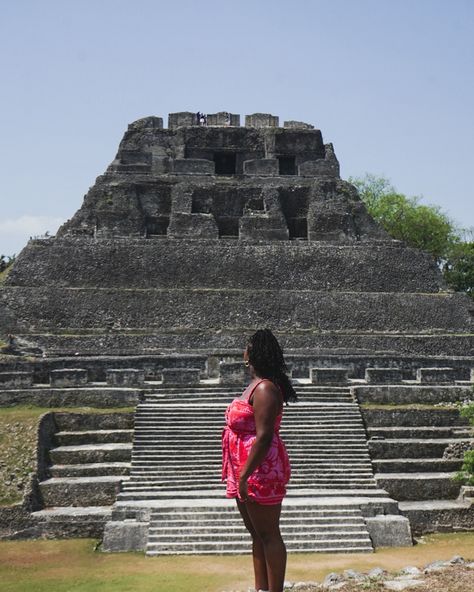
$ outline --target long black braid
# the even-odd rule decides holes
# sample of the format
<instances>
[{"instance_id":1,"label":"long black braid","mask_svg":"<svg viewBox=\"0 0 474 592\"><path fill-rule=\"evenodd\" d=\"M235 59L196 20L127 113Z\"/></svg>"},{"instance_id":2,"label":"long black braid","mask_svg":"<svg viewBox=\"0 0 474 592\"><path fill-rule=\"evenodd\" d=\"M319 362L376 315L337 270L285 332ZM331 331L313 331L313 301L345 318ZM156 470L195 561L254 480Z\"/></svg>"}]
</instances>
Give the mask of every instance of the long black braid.
<instances>
[{"instance_id":1,"label":"long black braid","mask_svg":"<svg viewBox=\"0 0 474 592\"><path fill-rule=\"evenodd\" d=\"M283 396L285 403L297 400L297 396L295 391L287 374L288 370L284 360L282 349L273 333L268 329L260 329L255 332L249 340L247 346L249 361L258 376L270 379L281 387L283 392Z\"/></svg>"}]
</instances>

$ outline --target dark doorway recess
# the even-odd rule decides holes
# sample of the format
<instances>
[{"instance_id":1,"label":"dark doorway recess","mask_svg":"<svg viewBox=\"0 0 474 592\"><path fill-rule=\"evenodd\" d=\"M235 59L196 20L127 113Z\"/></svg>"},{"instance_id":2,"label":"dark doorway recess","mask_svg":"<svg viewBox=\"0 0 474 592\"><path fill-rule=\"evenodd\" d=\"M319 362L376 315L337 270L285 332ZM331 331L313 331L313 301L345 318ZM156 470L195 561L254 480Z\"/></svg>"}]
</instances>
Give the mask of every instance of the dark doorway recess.
<instances>
[{"instance_id":1,"label":"dark doorway recess","mask_svg":"<svg viewBox=\"0 0 474 592\"><path fill-rule=\"evenodd\" d=\"M222 216L217 218L217 222L219 231L219 238L238 238L239 232L239 217Z\"/></svg>"},{"instance_id":2,"label":"dark doorway recess","mask_svg":"<svg viewBox=\"0 0 474 592\"><path fill-rule=\"evenodd\" d=\"M215 173L221 175L234 175L236 172L236 153L228 152L218 152L214 153Z\"/></svg>"},{"instance_id":3,"label":"dark doorway recess","mask_svg":"<svg viewBox=\"0 0 474 592\"><path fill-rule=\"evenodd\" d=\"M145 221L146 227L146 232L147 236L154 235L166 235L169 224L169 216L148 216Z\"/></svg>"},{"instance_id":4,"label":"dark doorway recess","mask_svg":"<svg viewBox=\"0 0 474 592\"><path fill-rule=\"evenodd\" d=\"M306 218L291 218L287 220L289 232L289 236L290 240L293 239L297 239L301 240L303 239L307 239L307 233L308 235L307 226L307 222Z\"/></svg>"},{"instance_id":5,"label":"dark doorway recess","mask_svg":"<svg viewBox=\"0 0 474 592\"><path fill-rule=\"evenodd\" d=\"M296 175L296 171L295 156L278 156L279 166L279 175Z\"/></svg>"}]
</instances>

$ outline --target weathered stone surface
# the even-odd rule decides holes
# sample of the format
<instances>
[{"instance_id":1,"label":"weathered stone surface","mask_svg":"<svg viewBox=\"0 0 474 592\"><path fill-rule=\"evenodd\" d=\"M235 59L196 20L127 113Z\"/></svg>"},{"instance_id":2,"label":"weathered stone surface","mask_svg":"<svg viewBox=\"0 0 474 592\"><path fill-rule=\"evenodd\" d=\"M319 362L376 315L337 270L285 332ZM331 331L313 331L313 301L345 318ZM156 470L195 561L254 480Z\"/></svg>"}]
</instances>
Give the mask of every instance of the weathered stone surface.
<instances>
[{"instance_id":1,"label":"weathered stone surface","mask_svg":"<svg viewBox=\"0 0 474 592\"><path fill-rule=\"evenodd\" d=\"M207 126L225 126L223 127L232 126L240 126L240 115L224 111L213 114L207 114Z\"/></svg>"},{"instance_id":2,"label":"weathered stone surface","mask_svg":"<svg viewBox=\"0 0 474 592\"><path fill-rule=\"evenodd\" d=\"M194 385L199 383L200 379L200 372L199 368L165 368L162 372L163 379L163 383L169 385Z\"/></svg>"},{"instance_id":3,"label":"weathered stone surface","mask_svg":"<svg viewBox=\"0 0 474 592\"><path fill-rule=\"evenodd\" d=\"M40 482L40 487L43 503L47 506L82 506L85 499L91 506L99 506L112 505L120 488L120 481L127 478L120 476L101 476L97 477L76 477L54 478Z\"/></svg>"},{"instance_id":4,"label":"weathered stone surface","mask_svg":"<svg viewBox=\"0 0 474 592\"><path fill-rule=\"evenodd\" d=\"M50 383L52 387L71 387L85 385L88 383L88 374L86 369L73 368L75 369L62 369L52 370L50 374Z\"/></svg>"},{"instance_id":5,"label":"weathered stone surface","mask_svg":"<svg viewBox=\"0 0 474 592\"><path fill-rule=\"evenodd\" d=\"M70 326L80 326L89 330L106 330L112 309L114 318L120 319L120 326L139 328L143 331L158 330L165 333L180 327L191 327L197 331L215 330L247 333L247 327L257 327L262 325L277 326L282 331L293 331L297 328L317 326L320 331L411 331L424 332L434 325L441 329L451 327L464 328L466 320L461 309L456 307L463 295L452 294L446 299L427 294L400 294L392 295L384 293L362 294L343 292L334 293L288 290L276 308L273 291L234 289L185 289L177 290L122 288L81 289L40 287L36 288L11 287L10 292L0 291L0 297L20 318L23 325L35 326L37 331L48 332L60 331ZM49 295L49 300L38 310L37 303ZM384 311L390 307L390 318L384 317Z\"/></svg>"},{"instance_id":6,"label":"weathered stone surface","mask_svg":"<svg viewBox=\"0 0 474 592\"><path fill-rule=\"evenodd\" d=\"M197 120L196 113L188 112L178 112L174 113L170 113L168 117L168 128L171 129L183 126L187 126L198 125L199 122Z\"/></svg>"},{"instance_id":7,"label":"weathered stone surface","mask_svg":"<svg viewBox=\"0 0 474 592\"><path fill-rule=\"evenodd\" d=\"M360 403L369 403L392 404L396 405L420 403L421 404L430 404L445 403L463 401L470 398L471 394L471 389L467 386L445 386L391 385L380 385L376 386L354 386L354 392Z\"/></svg>"},{"instance_id":8,"label":"weathered stone surface","mask_svg":"<svg viewBox=\"0 0 474 592\"><path fill-rule=\"evenodd\" d=\"M279 123L279 118L270 114L262 113L255 113L250 115L246 115L245 119L245 123L246 127L252 127L256 128L267 127L278 127Z\"/></svg>"},{"instance_id":9,"label":"weathered stone surface","mask_svg":"<svg viewBox=\"0 0 474 592\"><path fill-rule=\"evenodd\" d=\"M250 175L263 176L273 176L278 175L278 159L255 159L253 160L244 161L243 166L243 170L244 174Z\"/></svg>"},{"instance_id":10,"label":"weathered stone surface","mask_svg":"<svg viewBox=\"0 0 474 592\"><path fill-rule=\"evenodd\" d=\"M109 521L105 527L103 541L100 549L105 552L136 551L142 551L145 549L148 535L148 523L130 520L117 522Z\"/></svg>"},{"instance_id":11,"label":"weathered stone surface","mask_svg":"<svg viewBox=\"0 0 474 592\"><path fill-rule=\"evenodd\" d=\"M12 286L41 286L47 282L65 287L130 287L130 281L137 288L159 287L164 288L234 287L237 276L241 288L291 289L325 291L373 292L436 293L438 300L442 279L436 266L425 253L393 244L386 243L371 245L358 243L350 246L330 245L323 243L280 243L250 245L234 241L203 241L199 244L183 239L171 245L164 240L155 242L143 239L101 240L63 238L49 242L42 240L31 241L19 255L21 265L15 265L5 283ZM248 206L249 211L276 214L275 197L278 201L278 190L272 189L259 194L260 210L256 208L258 201ZM191 202L177 205L177 213L191 215ZM178 194L187 202L189 196L182 188ZM189 225L194 225L199 216L194 213ZM213 229L212 236L217 238L218 233ZM384 272L384 268L390 268L390 274ZM380 272L374 271L380 265ZM266 209L264 202L268 198Z\"/></svg>"},{"instance_id":12,"label":"weathered stone surface","mask_svg":"<svg viewBox=\"0 0 474 592\"><path fill-rule=\"evenodd\" d=\"M215 165L212 161L204 159L174 159L172 162L172 168L174 173L179 174L200 174L211 175L215 173Z\"/></svg>"},{"instance_id":13,"label":"weathered stone surface","mask_svg":"<svg viewBox=\"0 0 474 592\"><path fill-rule=\"evenodd\" d=\"M328 143L325 147L325 154L324 159L313 160L309 160L300 164L298 168L298 173L300 176L319 177L330 177L339 178L340 174L340 168L339 163L335 155L333 145Z\"/></svg>"},{"instance_id":14,"label":"weathered stone surface","mask_svg":"<svg viewBox=\"0 0 474 592\"><path fill-rule=\"evenodd\" d=\"M95 388L80 387L82 388L67 387L67 388L34 389L34 388L27 389L3 390L0 391L0 407L19 405L35 405L43 407L75 407L88 406L97 408L118 407L127 407L136 405L139 401L140 393L139 389Z\"/></svg>"},{"instance_id":15,"label":"weathered stone surface","mask_svg":"<svg viewBox=\"0 0 474 592\"><path fill-rule=\"evenodd\" d=\"M408 579L410 580L402 580L404 581L396 580L386 580L384 583L384 587L388 590L399 592L408 589L415 588L419 586L424 585L424 580Z\"/></svg>"},{"instance_id":16,"label":"weathered stone surface","mask_svg":"<svg viewBox=\"0 0 474 592\"><path fill-rule=\"evenodd\" d=\"M206 239L213 238L217 239L219 234L218 228L212 214L196 213L186 213L176 212L171 215L170 222L167 233L169 238L174 239L190 238L195 239Z\"/></svg>"},{"instance_id":17,"label":"weathered stone surface","mask_svg":"<svg viewBox=\"0 0 474 592\"><path fill-rule=\"evenodd\" d=\"M292 120L284 121L284 123L283 128L302 129L314 129L314 125L310 124L304 122Z\"/></svg>"},{"instance_id":18,"label":"weathered stone surface","mask_svg":"<svg viewBox=\"0 0 474 592\"><path fill-rule=\"evenodd\" d=\"M443 455L443 459L463 459L466 451L474 450L474 439L472 440L463 440L449 444L444 451Z\"/></svg>"},{"instance_id":19,"label":"weathered stone surface","mask_svg":"<svg viewBox=\"0 0 474 592\"><path fill-rule=\"evenodd\" d=\"M383 547L392 546L396 547L405 546L412 546L413 543L411 534L410 523L408 519L402 516L392 515L377 515L377 516L366 518L366 523L371 538L375 548L385 546Z\"/></svg>"},{"instance_id":20,"label":"weathered stone surface","mask_svg":"<svg viewBox=\"0 0 474 592\"><path fill-rule=\"evenodd\" d=\"M136 386L143 385L145 378L145 373L143 369L123 368L118 369L106 369L106 383L113 386Z\"/></svg>"},{"instance_id":21,"label":"weathered stone surface","mask_svg":"<svg viewBox=\"0 0 474 592\"><path fill-rule=\"evenodd\" d=\"M219 367L220 379L220 383L226 385L240 385L245 384L246 380L248 380L248 373L243 361L239 362L221 362Z\"/></svg>"},{"instance_id":22,"label":"weathered stone surface","mask_svg":"<svg viewBox=\"0 0 474 592\"><path fill-rule=\"evenodd\" d=\"M400 510L405 517L409 518L414 536L435 532L469 531L474 529L474 505L469 502L459 502L455 500L440 500L436 501L408 501L400 503Z\"/></svg>"},{"instance_id":23,"label":"weathered stone surface","mask_svg":"<svg viewBox=\"0 0 474 592\"><path fill-rule=\"evenodd\" d=\"M362 407L361 411L367 427L386 426L384 427L404 426L468 426L468 420L459 416L459 409L429 409L403 408L399 409L393 408L368 408Z\"/></svg>"},{"instance_id":24,"label":"weathered stone surface","mask_svg":"<svg viewBox=\"0 0 474 592\"><path fill-rule=\"evenodd\" d=\"M442 368L438 367L434 368L421 368L417 370L417 379L420 383L435 384L453 384L457 378L457 374L456 369L449 367Z\"/></svg>"},{"instance_id":25,"label":"weathered stone surface","mask_svg":"<svg viewBox=\"0 0 474 592\"><path fill-rule=\"evenodd\" d=\"M394 384L402 382L402 371L397 368L366 368L365 374L365 378L368 383L377 384Z\"/></svg>"},{"instance_id":26,"label":"weathered stone surface","mask_svg":"<svg viewBox=\"0 0 474 592\"><path fill-rule=\"evenodd\" d=\"M460 489L460 484L452 479L454 473L430 473L411 473L408 475L404 473L391 473L377 474L376 479L379 487L387 491L389 495L398 501L444 499L454 499L458 497ZM401 445L398 454L403 457L403 445Z\"/></svg>"},{"instance_id":27,"label":"weathered stone surface","mask_svg":"<svg viewBox=\"0 0 474 592\"><path fill-rule=\"evenodd\" d=\"M11 372L0 372L0 388L25 388L32 386L33 382L33 376L32 372L18 371L13 371Z\"/></svg>"},{"instance_id":28,"label":"weathered stone surface","mask_svg":"<svg viewBox=\"0 0 474 592\"><path fill-rule=\"evenodd\" d=\"M314 367L310 369L310 379L313 384L346 384L348 381L348 372L347 368L320 368Z\"/></svg>"}]
</instances>

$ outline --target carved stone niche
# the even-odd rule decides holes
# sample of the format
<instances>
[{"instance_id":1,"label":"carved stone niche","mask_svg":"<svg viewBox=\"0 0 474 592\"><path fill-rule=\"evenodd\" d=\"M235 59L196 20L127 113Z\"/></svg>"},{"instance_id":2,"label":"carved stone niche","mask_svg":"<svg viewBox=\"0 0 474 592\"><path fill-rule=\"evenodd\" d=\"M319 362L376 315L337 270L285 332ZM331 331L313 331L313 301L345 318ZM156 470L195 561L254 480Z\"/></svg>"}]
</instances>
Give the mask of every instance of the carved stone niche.
<instances>
[{"instance_id":1,"label":"carved stone niche","mask_svg":"<svg viewBox=\"0 0 474 592\"><path fill-rule=\"evenodd\" d=\"M167 232L168 238L178 238L201 239L205 238L212 239L218 239L219 235L218 228L213 214L197 213L190 213L176 212L171 214L169 226Z\"/></svg>"},{"instance_id":2,"label":"carved stone niche","mask_svg":"<svg viewBox=\"0 0 474 592\"><path fill-rule=\"evenodd\" d=\"M262 194L264 210L257 210L248 205L244 210L243 216L239 219L239 239L244 241L253 242L283 240L289 240L289 232L287 224L280 205L278 193L275 189L268 189Z\"/></svg>"},{"instance_id":3,"label":"carved stone niche","mask_svg":"<svg viewBox=\"0 0 474 592\"><path fill-rule=\"evenodd\" d=\"M245 120L245 126L248 127L260 128L271 127L279 127L279 120L278 116L274 116L270 114L262 113L253 113L255 114L246 115Z\"/></svg>"},{"instance_id":4,"label":"carved stone niche","mask_svg":"<svg viewBox=\"0 0 474 592\"><path fill-rule=\"evenodd\" d=\"M255 159L251 160L244 161L243 165L243 169L244 175L265 176L277 176L279 169L279 164L277 159Z\"/></svg>"}]
</instances>

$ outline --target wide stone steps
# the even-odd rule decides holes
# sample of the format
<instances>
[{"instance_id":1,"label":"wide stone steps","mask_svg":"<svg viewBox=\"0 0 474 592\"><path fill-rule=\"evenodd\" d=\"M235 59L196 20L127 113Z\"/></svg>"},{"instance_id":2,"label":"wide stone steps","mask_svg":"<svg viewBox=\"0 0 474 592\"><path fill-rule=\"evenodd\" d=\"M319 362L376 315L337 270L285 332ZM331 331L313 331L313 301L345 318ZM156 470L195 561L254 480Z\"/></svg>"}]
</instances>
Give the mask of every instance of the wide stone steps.
<instances>
[{"instance_id":1,"label":"wide stone steps","mask_svg":"<svg viewBox=\"0 0 474 592\"><path fill-rule=\"evenodd\" d=\"M79 464L57 465L53 465L49 470L51 477L76 477L95 476L128 475L130 472L130 462L113 462L109 463L95 463Z\"/></svg>"},{"instance_id":2,"label":"wide stone steps","mask_svg":"<svg viewBox=\"0 0 474 592\"><path fill-rule=\"evenodd\" d=\"M131 491L125 490L120 492L116 499L121 502L134 501L150 501L176 499L174 500L183 499L187 500L202 499L221 499L226 495L221 483L219 488L212 489L208 488L190 489L184 489L172 488L174 489L152 490L146 489L138 491ZM289 486L287 495L288 499L293 498L309 497L314 498L320 497L325 498L330 497L334 498L347 497L358 497L366 499L387 499L387 492L380 488L349 488L345 487L339 488L332 486L331 488L303 486L293 488Z\"/></svg>"},{"instance_id":3,"label":"wide stone steps","mask_svg":"<svg viewBox=\"0 0 474 592\"><path fill-rule=\"evenodd\" d=\"M201 470L213 470L221 467L221 457L217 455L214 459L210 458L202 459L194 459L184 458L178 465L176 459L168 459L165 457L158 457L158 460L153 461L135 459L132 465L131 471L138 470L136 471L150 470L153 466L157 466L157 471L161 471L167 469L174 471L181 469L185 471L194 469ZM334 465L332 457L325 459L306 459L305 464L293 466L292 471L307 472L315 470L329 470L340 471L365 470L372 471L372 466L367 457L355 459L351 456L347 461L341 461Z\"/></svg>"},{"instance_id":4,"label":"wide stone steps","mask_svg":"<svg viewBox=\"0 0 474 592\"><path fill-rule=\"evenodd\" d=\"M405 427L384 427L368 428L367 433L370 438L399 439L404 439L411 438L420 439L424 438L428 439L439 438L467 438L471 437L471 433L469 429L456 426L407 426Z\"/></svg>"},{"instance_id":5,"label":"wide stone steps","mask_svg":"<svg viewBox=\"0 0 474 592\"><path fill-rule=\"evenodd\" d=\"M304 401L293 403L287 409L297 407L304 404L331 403L353 403L352 398L344 395L318 394L309 394L304 396ZM180 396L178 400L180 404L197 405L219 404L226 407L235 397L234 395L213 395L206 397L202 396L196 397L192 396L188 397L182 397ZM176 400L169 396L160 396L154 397L147 394L146 399L148 403L159 404L163 405L170 404L175 404Z\"/></svg>"},{"instance_id":6,"label":"wide stone steps","mask_svg":"<svg viewBox=\"0 0 474 592\"><path fill-rule=\"evenodd\" d=\"M81 464L103 462L125 462L130 460L132 445L131 443L106 443L104 444L87 444L75 446L60 446L49 451L50 458L53 464Z\"/></svg>"},{"instance_id":7,"label":"wide stone steps","mask_svg":"<svg viewBox=\"0 0 474 592\"><path fill-rule=\"evenodd\" d=\"M222 430L207 432L203 431L201 435L197 436L195 432L189 433L185 432L163 433L159 430L151 431L135 436L133 443L147 445L165 440L168 442L189 442L190 444L202 442L203 436L214 439L221 436ZM280 434L285 436L285 442L289 441L298 442L302 441L307 442L320 442L323 437L325 441L340 441L341 439L348 442L355 441L360 442L360 438L365 436L362 429L358 430L345 431L339 432L335 430L324 430L318 429L317 432L307 435L288 430L281 430Z\"/></svg>"},{"instance_id":8,"label":"wide stone steps","mask_svg":"<svg viewBox=\"0 0 474 592\"><path fill-rule=\"evenodd\" d=\"M123 414L110 414L104 415L103 422L108 429L91 429L91 424L96 426L100 424L100 418L93 416L59 413L57 422L61 430L54 435L54 441L59 445L49 451L49 457L52 464L48 470L50 478L44 480L39 485L43 502L47 509L53 507L92 507L113 506L122 483L129 478L133 431L130 427L131 419ZM115 418L119 427L113 428ZM70 426L77 429L63 429ZM81 425L85 429L78 429Z\"/></svg>"},{"instance_id":9,"label":"wide stone steps","mask_svg":"<svg viewBox=\"0 0 474 592\"><path fill-rule=\"evenodd\" d=\"M249 536L233 503L231 512L218 506L225 500L225 486L221 481L221 436L226 405L239 394L232 389L226 392L185 389L163 389L145 396L145 401L137 405L129 481L123 482L111 520L132 519L151 510L147 548L147 555L210 553L237 553L250 551ZM358 405L353 402L348 387L315 387L311 385L299 396L304 402L285 407L281 432L292 462L292 474L281 522L286 544L290 551L364 552L373 550L359 505L348 506L348 500L358 500L357 504L372 503L392 509L393 503L375 481L363 424ZM292 507L303 500L311 500L318 508ZM214 505L208 507L190 508L208 501ZM328 509L320 505L330 502Z\"/></svg>"},{"instance_id":10,"label":"wide stone steps","mask_svg":"<svg viewBox=\"0 0 474 592\"><path fill-rule=\"evenodd\" d=\"M161 489L173 487L194 488L198 487L217 487L221 486L221 480L216 477L210 478L207 476L199 478L193 475L187 476L182 475L178 477L155 479L139 479L132 477L131 482L123 483L123 490L146 490ZM306 476L302 477L292 477L291 482L291 487L303 486L312 487L342 487L346 486L354 488L359 488L369 487L376 488L373 477L342 478L331 476L326 478L317 476L312 478Z\"/></svg>"},{"instance_id":11,"label":"wide stone steps","mask_svg":"<svg viewBox=\"0 0 474 592\"><path fill-rule=\"evenodd\" d=\"M448 445L457 441L457 438L423 439L403 439L398 439L370 440L368 443L370 452L373 459L388 459L411 458L442 458L444 451ZM467 438L468 441L474 442L474 438Z\"/></svg>"},{"instance_id":12,"label":"wide stone steps","mask_svg":"<svg viewBox=\"0 0 474 592\"><path fill-rule=\"evenodd\" d=\"M461 484L453 479L455 473L430 472L412 473L377 473L375 477L378 485L385 490L393 497L399 501L417 501L439 499L454 499L458 497Z\"/></svg>"},{"instance_id":13,"label":"wide stone steps","mask_svg":"<svg viewBox=\"0 0 474 592\"><path fill-rule=\"evenodd\" d=\"M43 502L46 507L59 506L86 506L90 505L97 506L112 505L120 488L121 482L129 478L125 476L104 476L71 477L55 477L42 481L39 485Z\"/></svg>"},{"instance_id":14,"label":"wide stone steps","mask_svg":"<svg viewBox=\"0 0 474 592\"><path fill-rule=\"evenodd\" d=\"M376 473L406 473L429 472L452 472L460 470L463 463L462 459L423 458L400 459L374 459L373 466Z\"/></svg>"},{"instance_id":15,"label":"wide stone steps","mask_svg":"<svg viewBox=\"0 0 474 592\"><path fill-rule=\"evenodd\" d=\"M171 509L161 508L151 513L147 547L146 551L148 556L172 554L250 553L250 538L243 525L240 517L235 510L222 511L216 508L196 508L192 511L176 508ZM355 507L324 509L289 508L284 506L281 519L281 529L287 548L291 552L369 552L373 550L360 510Z\"/></svg>"},{"instance_id":16,"label":"wide stone steps","mask_svg":"<svg viewBox=\"0 0 474 592\"><path fill-rule=\"evenodd\" d=\"M216 473L221 466L216 464L213 468L196 468L192 466L182 467L165 465L158 470L153 470L146 467L144 468L134 466L130 472L133 478L139 480L159 478L164 475L175 475L179 470L179 474L183 476L190 476L198 478L201 476L207 476L211 473ZM317 474L319 478L345 476L348 472L352 475L358 477L372 477L372 472L369 467L355 468L350 470L330 467L317 468L311 467L304 467L302 468L292 469L292 477L295 478L299 476L310 476Z\"/></svg>"},{"instance_id":17,"label":"wide stone steps","mask_svg":"<svg viewBox=\"0 0 474 592\"><path fill-rule=\"evenodd\" d=\"M130 429L119 429L115 430L100 430L78 431L60 431L55 434L55 438L59 446L99 443L126 443L132 441L134 431Z\"/></svg>"}]
</instances>

